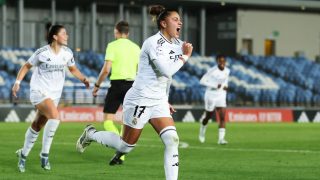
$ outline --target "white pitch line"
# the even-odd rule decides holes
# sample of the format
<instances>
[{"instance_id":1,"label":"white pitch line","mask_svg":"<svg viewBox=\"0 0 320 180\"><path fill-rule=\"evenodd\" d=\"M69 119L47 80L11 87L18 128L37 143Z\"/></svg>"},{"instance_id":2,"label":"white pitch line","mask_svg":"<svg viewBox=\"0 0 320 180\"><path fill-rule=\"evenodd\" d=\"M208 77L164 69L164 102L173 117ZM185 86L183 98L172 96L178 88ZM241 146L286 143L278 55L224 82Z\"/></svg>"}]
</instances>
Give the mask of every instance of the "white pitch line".
<instances>
[{"instance_id":1,"label":"white pitch line","mask_svg":"<svg viewBox=\"0 0 320 180\"><path fill-rule=\"evenodd\" d=\"M232 151L238 151L249 152L247 151L254 152L262 152L279 153L311 153L320 154L320 151L306 150L302 150L284 149L263 149L245 148L229 148L213 147L209 147L193 146L189 146L190 149L202 149L215 150Z\"/></svg>"},{"instance_id":2,"label":"white pitch line","mask_svg":"<svg viewBox=\"0 0 320 180\"><path fill-rule=\"evenodd\" d=\"M179 147L179 148L183 148L198 149L218 150L231 151L241 151L260 152L270 152L289 153L320 153L320 151L305 150L301 150L283 149L263 149L245 148L232 148L220 147L215 147L209 146L211 147L195 146L190 146L187 142L181 141L180 140ZM150 138L140 138L141 140L146 141L154 141L154 139ZM139 145L145 147L151 146L149 145ZM161 147L156 145L155 145L154 147Z\"/></svg>"},{"instance_id":3,"label":"white pitch line","mask_svg":"<svg viewBox=\"0 0 320 180\"><path fill-rule=\"evenodd\" d=\"M191 146L186 142L180 141L179 146L179 148L201 149L213 150L232 151L238 151L249 152L247 151L254 152L265 152L284 153L320 153L320 151L305 150L301 150L283 149L263 149L245 148L228 148L224 146L225 147L215 147L209 146L211 147L205 146ZM138 146L146 147L150 147L151 146L155 148L161 147L163 146L157 145L150 145L138 144ZM139 140L151 142L149 141L155 141L155 139L151 138L139 138L141 139Z\"/></svg>"},{"instance_id":4,"label":"white pitch line","mask_svg":"<svg viewBox=\"0 0 320 180\"><path fill-rule=\"evenodd\" d=\"M232 148L226 147L229 145L222 145L225 147L221 147L221 145L218 146L220 147L209 146L211 147L205 146L190 146L187 142L181 141L180 140L179 147L179 148L183 149L187 148L191 149L208 150L228 151L232 151L249 152L259 152L278 153L301 153L308 154L306 153L315 154L320 154L320 151L312 150L304 150L286 149L265 149L245 148ZM164 146L162 145L152 145L140 144L140 143L136 145L141 147L156 148L160 148ZM53 145L55 144L66 145L71 145L75 146L76 143L64 142L54 142ZM142 138L139 140L146 141L151 141L151 138Z\"/></svg>"},{"instance_id":5,"label":"white pitch line","mask_svg":"<svg viewBox=\"0 0 320 180\"><path fill-rule=\"evenodd\" d=\"M278 153L309 153L320 154L320 151L305 150L301 150L283 149L261 149L243 148L230 148L212 147L194 146L189 146L188 143L185 143L187 146L181 145L181 141L179 147L182 148L198 149L203 150L203 149L212 150L228 151L232 151L253 152L261 152ZM158 148L163 146L155 145L142 145L144 144L138 146L147 147Z\"/></svg>"},{"instance_id":6,"label":"white pitch line","mask_svg":"<svg viewBox=\"0 0 320 180\"><path fill-rule=\"evenodd\" d=\"M179 148L188 148L189 146L190 145L186 142L180 141L179 144Z\"/></svg>"},{"instance_id":7,"label":"white pitch line","mask_svg":"<svg viewBox=\"0 0 320 180\"><path fill-rule=\"evenodd\" d=\"M259 152L278 153L303 153L308 154L306 153L315 154L320 154L320 151L307 150L303 150L285 149L263 149L245 148L235 148L217 147L211 147L195 146L191 146L186 142L184 142L180 141L179 146L179 148L183 149L187 148L191 149L195 149L204 150L204 149L209 150L228 151L232 151L251 152ZM138 144L136 145L141 147L156 148L160 148L164 146L162 145L152 145ZM59 144L64 144L69 145L72 143L56 143ZM226 146L228 145L223 145Z\"/></svg>"}]
</instances>

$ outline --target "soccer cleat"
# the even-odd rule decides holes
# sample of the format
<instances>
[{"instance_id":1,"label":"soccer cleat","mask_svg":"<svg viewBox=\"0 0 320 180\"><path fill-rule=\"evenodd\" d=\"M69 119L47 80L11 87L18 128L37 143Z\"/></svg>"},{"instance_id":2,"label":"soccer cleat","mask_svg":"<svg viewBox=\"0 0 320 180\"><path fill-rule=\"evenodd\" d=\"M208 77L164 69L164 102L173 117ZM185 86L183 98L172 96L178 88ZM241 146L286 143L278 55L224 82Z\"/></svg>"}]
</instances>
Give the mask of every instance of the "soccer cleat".
<instances>
[{"instance_id":1,"label":"soccer cleat","mask_svg":"<svg viewBox=\"0 0 320 180\"><path fill-rule=\"evenodd\" d=\"M89 124L91 125L87 125L82 134L79 138L76 145L76 150L81 153L83 153L84 152L86 147L87 147L91 144L92 140L89 139L88 132L91 131L96 131L96 130L93 125Z\"/></svg>"},{"instance_id":2,"label":"soccer cleat","mask_svg":"<svg viewBox=\"0 0 320 180\"><path fill-rule=\"evenodd\" d=\"M229 143L224 139L220 139L222 140L218 140L218 144L221 145L225 145Z\"/></svg>"},{"instance_id":3,"label":"soccer cleat","mask_svg":"<svg viewBox=\"0 0 320 180\"><path fill-rule=\"evenodd\" d=\"M202 143L206 142L205 141L205 136L204 136L200 134L199 135L199 141Z\"/></svg>"},{"instance_id":4,"label":"soccer cleat","mask_svg":"<svg viewBox=\"0 0 320 180\"><path fill-rule=\"evenodd\" d=\"M202 143L206 142L205 141L205 136L206 126L203 126L201 123L200 127L199 136L199 141Z\"/></svg>"},{"instance_id":5,"label":"soccer cleat","mask_svg":"<svg viewBox=\"0 0 320 180\"><path fill-rule=\"evenodd\" d=\"M19 172L24 173L25 171L26 155L25 157L22 153L22 149L20 149L16 151L17 156L19 160L18 161L18 166Z\"/></svg>"},{"instance_id":6,"label":"soccer cleat","mask_svg":"<svg viewBox=\"0 0 320 180\"><path fill-rule=\"evenodd\" d=\"M123 157L124 153L119 152L117 151L116 153L110 161L109 164L110 166L117 165L122 165L124 161L120 159L122 158L120 157Z\"/></svg>"},{"instance_id":7,"label":"soccer cleat","mask_svg":"<svg viewBox=\"0 0 320 180\"><path fill-rule=\"evenodd\" d=\"M51 170L51 166L50 166L48 154L41 153L40 155L41 167L45 170Z\"/></svg>"}]
</instances>

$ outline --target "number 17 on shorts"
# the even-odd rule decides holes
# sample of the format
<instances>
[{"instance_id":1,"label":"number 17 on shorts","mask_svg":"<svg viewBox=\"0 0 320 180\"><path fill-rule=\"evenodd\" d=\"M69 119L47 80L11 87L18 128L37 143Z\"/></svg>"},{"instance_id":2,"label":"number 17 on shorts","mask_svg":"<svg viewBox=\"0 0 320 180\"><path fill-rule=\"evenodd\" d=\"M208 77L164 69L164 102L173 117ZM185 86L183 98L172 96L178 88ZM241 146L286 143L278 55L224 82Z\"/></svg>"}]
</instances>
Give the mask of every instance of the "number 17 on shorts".
<instances>
[{"instance_id":1,"label":"number 17 on shorts","mask_svg":"<svg viewBox=\"0 0 320 180\"><path fill-rule=\"evenodd\" d=\"M128 108L124 107L124 124L125 124L133 128L140 129L142 129L147 122L149 121L151 113L151 108L146 106L141 106L137 105L135 106L131 106Z\"/></svg>"}]
</instances>

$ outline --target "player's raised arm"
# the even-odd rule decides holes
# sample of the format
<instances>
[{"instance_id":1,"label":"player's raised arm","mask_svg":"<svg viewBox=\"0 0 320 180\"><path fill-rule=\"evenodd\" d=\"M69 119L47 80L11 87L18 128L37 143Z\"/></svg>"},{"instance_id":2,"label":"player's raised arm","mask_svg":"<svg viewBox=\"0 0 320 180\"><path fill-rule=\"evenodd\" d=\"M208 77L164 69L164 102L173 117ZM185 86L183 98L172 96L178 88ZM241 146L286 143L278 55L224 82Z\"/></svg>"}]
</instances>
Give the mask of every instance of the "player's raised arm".
<instances>
[{"instance_id":1,"label":"player's raised arm","mask_svg":"<svg viewBox=\"0 0 320 180\"><path fill-rule=\"evenodd\" d=\"M20 88L20 84L23 79L27 73L32 67L32 65L28 62L26 62L20 69L17 75L16 81L15 82L12 88L12 93L14 97L17 97L17 92L18 92Z\"/></svg>"},{"instance_id":2,"label":"player's raised arm","mask_svg":"<svg viewBox=\"0 0 320 180\"><path fill-rule=\"evenodd\" d=\"M184 42L182 46L183 56L180 57L183 59L191 57L192 51L193 51L193 47L191 43L185 42Z\"/></svg>"},{"instance_id":3,"label":"player's raised arm","mask_svg":"<svg viewBox=\"0 0 320 180\"><path fill-rule=\"evenodd\" d=\"M154 44L150 44L149 56L151 57L151 61L157 68L162 75L167 77L169 78L179 70L188 59L191 55L193 49L192 44L184 42L182 46L182 50L183 54L179 59L178 61L167 61L167 56L166 56L164 48L160 46L158 47L157 48Z\"/></svg>"}]
</instances>

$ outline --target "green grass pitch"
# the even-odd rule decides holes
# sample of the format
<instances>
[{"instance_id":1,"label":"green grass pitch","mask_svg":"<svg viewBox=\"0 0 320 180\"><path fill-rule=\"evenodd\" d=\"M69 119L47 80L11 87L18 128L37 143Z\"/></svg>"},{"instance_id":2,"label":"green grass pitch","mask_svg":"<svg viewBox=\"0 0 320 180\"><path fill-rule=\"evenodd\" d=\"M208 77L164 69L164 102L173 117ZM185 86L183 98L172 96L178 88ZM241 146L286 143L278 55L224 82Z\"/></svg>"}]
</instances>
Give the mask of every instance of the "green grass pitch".
<instances>
[{"instance_id":1,"label":"green grass pitch","mask_svg":"<svg viewBox=\"0 0 320 180\"><path fill-rule=\"evenodd\" d=\"M176 123L177 128L181 143L179 151L180 164L179 179L184 180L241 179L247 180L266 179L288 179L292 180L309 179L320 179L320 124L274 123L265 124L229 123L226 138L230 144L223 146L217 145L217 123L212 123L208 126L206 143L202 144L198 141L199 123ZM107 164L115 151L94 142L83 154L76 153L75 144L85 125L84 123L61 123L57 132L51 150L50 159L52 171L45 171L40 167L39 154L41 146L42 133L27 160L26 173L19 173L17 169L17 158L14 152L23 145L25 131L30 124L26 123L0 123L0 179L35 179L101 179L124 180L165 180L163 165L163 146L161 141L150 125L146 126L136 148L127 156L124 165L111 167ZM102 130L102 124L94 124L98 130Z\"/></svg>"}]
</instances>

